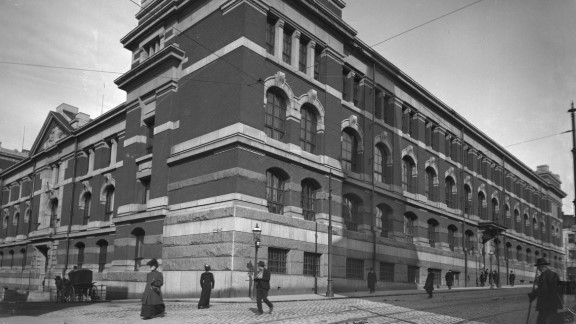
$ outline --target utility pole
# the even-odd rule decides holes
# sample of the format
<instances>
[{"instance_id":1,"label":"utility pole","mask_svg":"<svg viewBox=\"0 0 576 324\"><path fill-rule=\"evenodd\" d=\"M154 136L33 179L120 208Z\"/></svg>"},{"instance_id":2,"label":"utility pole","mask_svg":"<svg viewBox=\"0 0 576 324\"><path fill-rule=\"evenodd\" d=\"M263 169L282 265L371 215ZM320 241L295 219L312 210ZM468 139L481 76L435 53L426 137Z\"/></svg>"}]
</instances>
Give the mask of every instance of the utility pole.
<instances>
[{"instance_id":1,"label":"utility pole","mask_svg":"<svg viewBox=\"0 0 576 324\"><path fill-rule=\"evenodd\" d=\"M574 107L574 102L572 102L571 105L571 109L568 110L571 116L572 132L572 136L573 146L572 150L573 158L573 174L575 178L576 176L576 135L575 128L576 130L575 123L575 114L576 110ZM574 207L575 212L576 210L576 186L574 186L575 192L575 196L573 201Z\"/></svg>"}]
</instances>

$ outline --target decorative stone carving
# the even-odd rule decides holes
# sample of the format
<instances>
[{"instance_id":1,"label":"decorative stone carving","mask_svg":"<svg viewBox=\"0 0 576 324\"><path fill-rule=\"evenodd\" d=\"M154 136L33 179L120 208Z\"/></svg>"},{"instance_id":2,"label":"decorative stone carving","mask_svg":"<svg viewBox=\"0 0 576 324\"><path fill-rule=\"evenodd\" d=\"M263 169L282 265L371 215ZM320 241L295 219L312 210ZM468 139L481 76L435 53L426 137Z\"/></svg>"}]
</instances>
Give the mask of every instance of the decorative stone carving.
<instances>
[{"instance_id":1,"label":"decorative stone carving","mask_svg":"<svg viewBox=\"0 0 576 324\"><path fill-rule=\"evenodd\" d=\"M65 137L65 134L61 128L56 125L54 125L50 131L49 130L48 135L42 146L45 150L46 149L56 144L56 142L60 140L61 138Z\"/></svg>"}]
</instances>

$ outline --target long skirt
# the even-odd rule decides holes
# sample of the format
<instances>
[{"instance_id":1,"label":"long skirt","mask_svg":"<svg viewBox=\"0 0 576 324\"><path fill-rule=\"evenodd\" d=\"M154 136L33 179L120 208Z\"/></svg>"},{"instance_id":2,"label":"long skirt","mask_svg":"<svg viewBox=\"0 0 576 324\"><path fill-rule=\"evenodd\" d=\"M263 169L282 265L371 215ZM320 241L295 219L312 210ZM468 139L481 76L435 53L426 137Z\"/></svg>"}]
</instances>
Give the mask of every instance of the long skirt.
<instances>
[{"instance_id":1,"label":"long skirt","mask_svg":"<svg viewBox=\"0 0 576 324\"><path fill-rule=\"evenodd\" d=\"M165 305L163 304L154 304L156 305L143 304L141 309L141 313L140 316L144 318L150 318L155 317L164 313L165 311Z\"/></svg>"},{"instance_id":2,"label":"long skirt","mask_svg":"<svg viewBox=\"0 0 576 324\"><path fill-rule=\"evenodd\" d=\"M201 292L200 301L199 299L198 307L202 307L207 308L211 305L210 304L211 288L203 288Z\"/></svg>"}]
</instances>

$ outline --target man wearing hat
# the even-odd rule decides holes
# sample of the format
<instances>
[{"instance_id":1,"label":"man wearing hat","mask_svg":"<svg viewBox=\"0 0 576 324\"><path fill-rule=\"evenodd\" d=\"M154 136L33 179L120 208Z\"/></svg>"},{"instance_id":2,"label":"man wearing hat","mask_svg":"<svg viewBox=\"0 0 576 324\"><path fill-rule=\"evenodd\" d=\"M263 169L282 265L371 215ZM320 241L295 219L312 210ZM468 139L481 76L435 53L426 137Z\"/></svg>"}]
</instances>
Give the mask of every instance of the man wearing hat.
<instances>
[{"instance_id":1,"label":"man wearing hat","mask_svg":"<svg viewBox=\"0 0 576 324\"><path fill-rule=\"evenodd\" d=\"M213 275L210 271L211 267L207 264L203 267L205 268L205 272L201 274L200 280L200 284L202 289L200 299L198 303L198 309L210 308L210 299L211 291L214 287L215 282Z\"/></svg>"},{"instance_id":2,"label":"man wearing hat","mask_svg":"<svg viewBox=\"0 0 576 324\"><path fill-rule=\"evenodd\" d=\"M264 261L258 261L258 271L254 279L256 283L256 290L257 288L256 294L257 306L259 314L263 314L262 301L269 307L269 313L271 314L273 310L273 305L267 298L270 287L269 281L271 276L270 271L266 269Z\"/></svg>"},{"instance_id":3,"label":"man wearing hat","mask_svg":"<svg viewBox=\"0 0 576 324\"><path fill-rule=\"evenodd\" d=\"M428 268L428 274L425 283L424 288L428 294L428 298L432 298L433 297L434 283L434 274L431 268Z\"/></svg>"},{"instance_id":4,"label":"man wearing hat","mask_svg":"<svg viewBox=\"0 0 576 324\"><path fill-rule=\"evenodd\" d=\"M562 304L562 297L559 292L558 285L560 280L558 275L548 267L549 264L545 258L539 258L535 265L541 274L536 280L537 286L529 295L530 302L537 298L536 310L538 311L537 324L543 324L547 323L547 319L556 314L558 309L563 307Z\"/></svg>"}]
</instances>

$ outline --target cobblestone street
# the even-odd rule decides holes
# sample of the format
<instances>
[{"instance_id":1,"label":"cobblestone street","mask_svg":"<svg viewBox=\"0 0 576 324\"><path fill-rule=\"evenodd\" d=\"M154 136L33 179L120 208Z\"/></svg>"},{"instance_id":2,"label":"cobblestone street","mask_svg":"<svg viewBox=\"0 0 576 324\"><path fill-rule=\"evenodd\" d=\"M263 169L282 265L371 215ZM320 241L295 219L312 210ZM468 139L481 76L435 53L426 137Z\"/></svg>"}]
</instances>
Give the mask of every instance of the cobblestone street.
<instances>
[{"instance_id":1,"label":"cobblestone street","mask_svg":"<svg viewBox=\"0 0 576 324\"><path fill-rule=\"evenodd\" d=\"M340 298L328 299L314 295L304 296L279 296L270 299L275 303L274 313L270 314L257 315L256 305L247 299L238 301L223 299L213 300L211 309L200 310L195 307L198 300L166 300L167 313L165 317L148 320L147 323L216 323L346 323L368 324L377 323L506 323L525 323L528 307L527 296L528 288L493 289L438 291L432 299L427 299L424 292L413 291L412 293L401 292L396 294L392 292L374 296L359 295L352 298ZM139 318L140 303L136 300L85 304L80 303L67 305L42 303L14 304L3 303L0 315L0 323L140 323L144 321ZM530 323L535 320L536 314L533 309ZM289 300L298 298L307 300Z\"/></svg>"}]
</instances>

